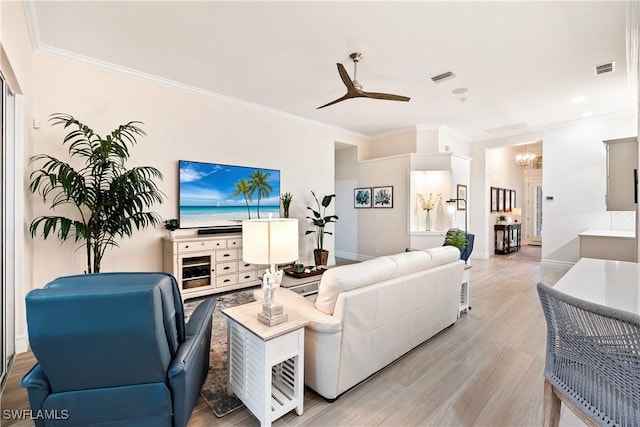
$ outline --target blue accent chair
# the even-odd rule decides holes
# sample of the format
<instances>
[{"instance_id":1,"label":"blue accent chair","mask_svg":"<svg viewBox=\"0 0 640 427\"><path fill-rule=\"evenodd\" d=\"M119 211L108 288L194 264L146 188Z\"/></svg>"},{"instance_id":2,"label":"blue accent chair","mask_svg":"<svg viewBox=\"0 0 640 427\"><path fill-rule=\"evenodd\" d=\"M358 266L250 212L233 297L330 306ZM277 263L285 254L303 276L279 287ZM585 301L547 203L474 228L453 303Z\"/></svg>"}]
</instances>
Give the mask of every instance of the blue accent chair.
<instances>
[{"instance_id":1,"label":"blue accent chair","mask_svg":"<svg viewBox=\"0 0 640 427\"><path fill-rule=\"evenodd\" d=\"M25 298L30 346L38 362L22 379L21 385L27 388L32 414L44 414L36 420L36 427L72 426L130 427L182 427L186 426L208 372L213 311L216 299L212 296L200 303L186 324L182 300L175 278L167 273L101 273L57 278L42 289L30 291Z\"/></svg>"},{"instance_id":2,"label":"blue accent chair","mask_svg":"<svg viewBox=\"0 0 640 427\"><path fill-rule=\"evenodd\" d=\"M466 233L467 239L467 243L461 250L461 259L465 261L465 263L466 263L470 256L473 250L474 245L475 235L470 233Z\"/></svg>"}]
</instances>

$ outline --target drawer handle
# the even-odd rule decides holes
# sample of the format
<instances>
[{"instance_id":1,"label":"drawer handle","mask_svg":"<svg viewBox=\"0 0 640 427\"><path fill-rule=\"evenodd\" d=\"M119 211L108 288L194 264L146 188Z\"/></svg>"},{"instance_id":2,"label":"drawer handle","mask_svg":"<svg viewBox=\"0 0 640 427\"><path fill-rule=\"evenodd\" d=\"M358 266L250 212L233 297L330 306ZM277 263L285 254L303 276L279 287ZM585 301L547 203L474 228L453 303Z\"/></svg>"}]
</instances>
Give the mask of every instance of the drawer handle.
<instances>
[{"instance_id":1,"label":"drawer handle","mask_svg":"<svg viewBox=\"0 0 640 427\"><path fill-rule=\"evenodd\" d=\"M185 245L185 248L189 248L189 245Z\"/></svg>"},{"instance_id":2,"label":"drawer handle","mask_svg":"<svg viewBox=\"0 0 640 427\"><path fill-rule=\"evenodd\" d=\"M244 275L244 279L248 279L252 277L250 275L246 275L245 277Z\"/></svg>"},{"instance_id":3,"label":"drawer handle","mask_svg":"<svg viewBox=\"0 0 640 427\"><path fill-rule=\"evenodd\" d=\"M212 272L215 272L215 269L211 269Z\"/></svg>"},{"instance_id":4,"label":"drawer handle","mask_svg":"<svg viewBox=\"0 0 640 427\"><path fill-rule=\"evenodd\" d=\"M228 270L231 268L229 266L225 266L224 269L224 270Z\"/></svg>"},{"instance_id":5,"label":"drawer handle","mask_svg":"<svg viewBox=\"0 0 640 427\"><path fill-rule=\"evenodd\" d=\"M236 245L238 243L234 241L234 242L231 243L234 245Z\"/></svg>"},{"instance_id":6,"label":"drawer handle","mask_svg":"<svg viewBox=\"0 0 640 427\"><path fill-rule=\"evenodd\" d=\"M232 281L229 279L225 279L224 282L226 283Z\"/></svg>"},{"instance_id":7,"label":"drawer handle","mask_svg":"<svg viewBox=\"0 0 640 427\"><path fill-rule=\"evenodd\" d=\"M246 264L245 262L244 267L248 267L252 264L247 263Z\"/></svg>"},{"instance_id":8,"label":"drawer handle","mask_svg":"<svg viewBox=\"0 0 640 427\"><path fill-rule=\"evenodd\" d=\"M229 257L230 255L231 254L227 253L222 256L224 257Z\"/></svg>"}]
</instances>

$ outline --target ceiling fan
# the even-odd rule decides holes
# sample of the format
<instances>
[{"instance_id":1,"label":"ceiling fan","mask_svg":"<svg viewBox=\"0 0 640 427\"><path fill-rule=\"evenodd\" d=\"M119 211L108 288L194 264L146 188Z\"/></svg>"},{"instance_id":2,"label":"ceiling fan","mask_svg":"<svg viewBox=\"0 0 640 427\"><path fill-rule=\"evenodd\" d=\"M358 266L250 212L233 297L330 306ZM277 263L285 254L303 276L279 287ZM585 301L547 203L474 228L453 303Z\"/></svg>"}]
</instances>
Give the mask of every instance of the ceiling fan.
<instances>
[{"instance_id":1,"label":"ceiling fan","mask_svg":"<svg viewBox=\"0 0 640 427\"><path fill-rule=\"evenodd\" d=\"M354 63L354 75L353 82L350 78L343 65L337 62L337 66L341 79L347 88L347 92L344 96L319 107L316 109L320 109L348 99L362 97L376 99L400 101L410 101L409 97L391 94L372 92L364 92L362 85L357 80L357 64L363 55L357 52L350 54L350 56Z\"/></svg>"}]
</instances>

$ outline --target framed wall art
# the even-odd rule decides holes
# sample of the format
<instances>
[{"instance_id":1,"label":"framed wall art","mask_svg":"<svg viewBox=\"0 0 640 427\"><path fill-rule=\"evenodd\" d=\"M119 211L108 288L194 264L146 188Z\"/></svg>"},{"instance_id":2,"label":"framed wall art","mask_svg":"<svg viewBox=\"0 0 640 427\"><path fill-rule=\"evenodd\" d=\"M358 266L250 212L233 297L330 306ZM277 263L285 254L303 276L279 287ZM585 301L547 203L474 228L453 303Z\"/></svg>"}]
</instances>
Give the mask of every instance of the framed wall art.
<instances>
[{"instance_id":1,"label":"framed wall art","mask_svg":"<svg viewBox=\"0 0 640 427\"><path fill-rule=\"evenodd\" d=\"M514 190L510 190L510 203L511 209L513 209L517 207L516 202L516 191Z\"/></svg>"},{"instance_id":2,"label":"framed wall art","mask_svg":"<svg viewBox=\"0 0 640 427\"><path fill-rule=\"evenodd\" d=\"M373 187L373 208L393 208L393 186L384 186L380 187Z\"/></svg>"},{"instance_id":3,"label":"framed wall art","mask_svg":"<svg viewBox=\"0 0 640 427\"><path fill-rule=\"evenodd\" d=\"M504 202L505 190L501 188L498 188L497 191L498 199L497 208L497 212L504 212Z\"/></svg>"},{"instance_id":4,"label":"framed wall art","mask_svg":"<svg viewBox=\"0 0 640 427\"><path fill-rule=\"evenodd\" d=\"M354 208L372 208L372 190L369 186L368 188L354 188Z\"/></svg>"},{"instance_id":5,"label":"framed wall art","mask_svg":"<svg viewBox=\"0 0 640 427\"><path fill-rule=\"evenodd\" d=\"M511 190L507 189L504 189L504 212L510 212L511 210Z\"/></svg>"},{"instance_id":6,"label":"framed wall art","mask_svg":"<svg viewBox=\"0 0 640 427\"><path fill-rule=\"evenodd\" d=\"M498 210L498 188L494 187L490 187L490 212L497 212Z\"/></svg>"},{"instance_id":7,"label":"framed wall art","mask_svg":"<svg viewBox=\"0 0 640 427\"><path fill-rule=\"evenodd\" d=\"M467 186L462 184L457 184L457 196L455 196L459 199L465 199L463 200L457 200L457 210L460 211L464 211L466 210L467 198Z\"/></svg>"}]
</instances>

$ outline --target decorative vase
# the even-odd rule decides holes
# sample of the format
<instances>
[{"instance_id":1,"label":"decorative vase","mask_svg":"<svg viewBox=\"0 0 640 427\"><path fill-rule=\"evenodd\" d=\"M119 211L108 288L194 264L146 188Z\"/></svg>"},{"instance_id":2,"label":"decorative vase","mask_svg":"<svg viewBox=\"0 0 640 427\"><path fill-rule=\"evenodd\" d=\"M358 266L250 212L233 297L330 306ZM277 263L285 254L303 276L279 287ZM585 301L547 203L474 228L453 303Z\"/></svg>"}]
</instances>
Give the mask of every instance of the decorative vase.
<instances>
[{"instance_id":1,"label":"decorative vase","mask_svg":"<svg viewBox=\"0 0 640 427\"><path fill-rule=\"evenodd\" d=\"M430 210L427 210L425 220L425 227L426 231L431 231L431 226L432 228L431 221L431 217Z\"/></svg>"},{"instance_id":2,"label":"decorative vase","mask_svg":"<svg viewBox=\"0 0 640 427\"><path fill-rule=\"evenodd\" d=\"M315 249L314 251L314 255L315 263L316 267L321 266L326 266L328 262L328 259L329 251L325 250Z\"/></svg>"},{"instance_id":3,"label":"decorative vase","mask_svg":"<svg viewBox=\"0 0 640 427\"><path fill-rule=\"evenodd\" d=\"M288 206L284 206L283 209L283 214L284 218L289 218L289 208Z\"/></svg>"}]
</instances>

